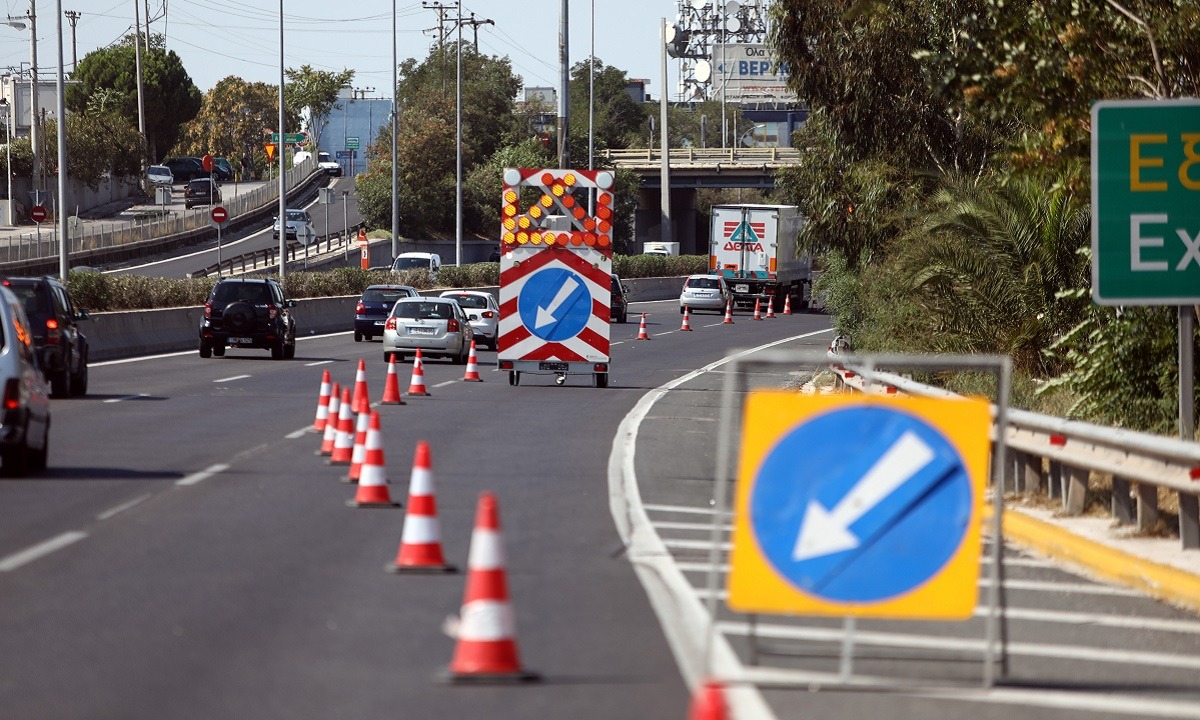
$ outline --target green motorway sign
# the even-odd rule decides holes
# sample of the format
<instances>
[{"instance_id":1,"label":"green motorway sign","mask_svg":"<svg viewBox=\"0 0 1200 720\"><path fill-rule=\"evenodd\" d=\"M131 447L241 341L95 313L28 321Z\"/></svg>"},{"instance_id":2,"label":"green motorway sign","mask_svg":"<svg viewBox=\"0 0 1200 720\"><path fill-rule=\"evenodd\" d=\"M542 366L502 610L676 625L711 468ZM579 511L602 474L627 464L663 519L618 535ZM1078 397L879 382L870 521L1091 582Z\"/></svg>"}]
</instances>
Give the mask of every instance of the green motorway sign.
<instances>
[{"instance_id":1,"label":"green motorway sign","mask_svg":"<svg viewBox=\"0 0 1200 720\"><path fill-rule=\"evenodd\" d=\"M360 138L358 137L352 136L345 139L345 149L350 150L355 150L360 149Z\"/></svg>"},{"instance_id":2,"label":"green motorway sign","mask_svg":"<svg viewBox=\"0 0 1200 720\"><path fill-rule=\"evenodd\" d=\"M308 139L305 133L284 133L284 143L299 143ZM279 142L279 133L271 133L271 137L270 142L275 143Z\"/></svg>"},{"instance_id":3,"label":"green motorway sign","mask_svg":"<svg viewBox=\"0 0 1200 720\"><path fill-rule=\"evenodd\" d=\"M1100 305L1200 305L1200 100L1170 101L1100 101L1092 108L1092 297Z\"/></svg>"}]
</instances>

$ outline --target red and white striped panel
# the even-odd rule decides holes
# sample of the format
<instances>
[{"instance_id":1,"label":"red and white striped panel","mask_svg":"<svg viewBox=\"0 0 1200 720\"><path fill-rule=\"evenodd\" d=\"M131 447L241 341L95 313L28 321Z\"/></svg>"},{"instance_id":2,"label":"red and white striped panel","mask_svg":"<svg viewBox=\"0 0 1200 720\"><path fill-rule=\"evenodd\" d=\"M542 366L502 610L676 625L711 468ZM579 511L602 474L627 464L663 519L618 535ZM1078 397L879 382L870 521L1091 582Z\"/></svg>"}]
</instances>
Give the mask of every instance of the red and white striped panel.
<instances>
[{"instance_id":1,"label":"red and white striped panel","mask_svg":"<svg viewBox=\"0 0 1200 720\"><path fill-rule=\"evenodd\" d=\"M723 224L723 238L731 238L739 225L741 224L740 221L725 221ZM764 238L766 233L766 222L751 222L750 226L756 236L760 239Z\"/></svg>"},{"instance_id":2,"label":"red and white striped panel","mask_svg":"<svg viewBox=\"0 0 1200 720\"><path fill-rule=\"evenodd\" d=\"M525 247L514 249L502 261L500 284L500 311L498 355L507 360L554 360L568 362L607 362L609 358L609 332L611 289L611 257L595 248L565 248L553 246L539 249ZM549 341L535 335L524 325L518 310L518 299L527 280L541 270L554 267L566 269L582 276L592 299L592 314L583 328L575 337L559 342Z\"/></svg>"}]
</instances>

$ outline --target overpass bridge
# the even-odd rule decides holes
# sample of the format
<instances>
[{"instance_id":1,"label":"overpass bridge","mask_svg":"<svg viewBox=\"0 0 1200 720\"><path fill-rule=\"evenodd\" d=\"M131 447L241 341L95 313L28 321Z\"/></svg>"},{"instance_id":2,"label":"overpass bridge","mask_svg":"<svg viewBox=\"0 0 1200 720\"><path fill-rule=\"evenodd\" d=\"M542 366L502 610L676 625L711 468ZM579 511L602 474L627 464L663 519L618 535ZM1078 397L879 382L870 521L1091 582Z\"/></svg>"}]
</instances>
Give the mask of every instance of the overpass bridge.
<instances>
[{"instance_id":1,"label":"overpass bridge","mask_svg":"<svg viewBox=\"0 0 1200 720\"><path fill-rule=\"evenodd\" d=\"M776 186L776 173L782 168L802 162L803 150L789 147L721 148L693 148L668 148L668 167L671 198L672 239L679 242L683 254L706 254L708 245L708 230L696 207L696 190L708 188L748 188L768 190ZM659 148L605 150L600 155L601 163L636 172L641 180L635 222L635 239L638 249L643 242L661 240L661 174L663 153Z\"/></svg>"}]
</instances>

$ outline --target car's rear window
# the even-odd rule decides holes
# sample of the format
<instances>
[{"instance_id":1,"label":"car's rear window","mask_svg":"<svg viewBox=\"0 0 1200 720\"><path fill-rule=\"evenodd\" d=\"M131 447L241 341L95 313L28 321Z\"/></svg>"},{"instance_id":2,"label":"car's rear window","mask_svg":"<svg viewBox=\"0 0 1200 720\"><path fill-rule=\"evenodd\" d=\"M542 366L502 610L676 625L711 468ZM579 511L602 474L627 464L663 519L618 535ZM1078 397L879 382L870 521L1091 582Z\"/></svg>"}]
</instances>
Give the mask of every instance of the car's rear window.
<instances>
[{"instance_id":1,"label":"car's rear window","mask_svg":"<svg viewBox=\"0 0 1200 720\"><path fill-rule=\"evenodd\" d=\"M288 221L302 221L307 222L308 218L307 214L303 211L298 211L288 210L286 216Z\"/></svg>"},{"instance_id":2,"label":"car's rear window","mask_svg":"<svg viewBox=\"0 0 1200 720\"><path fill-rule=\"evenodd\" d=\"M189 182L189 189L193 190L208 191L211 187L211 181L208 179L201 179L199 180L193 180Z\"/></svg>"},{"instance_id":3,"label":"car's rear window","mask_svg":"<svg viewBox=\"0 0 1200 720\"><path fill-rule=\"evenodd\" d=\"M364 291L362 298L362 302L380 302L393 303L402 298L411 296L407 291L401 290L391 290L369 289Z\"/></svg>"},{"instance_id":4,"label":"car's rear window","mask_svg":"<svg viewBox=\"0 0 1200 720\"><path fill-rule=\"evenodd\" d=\"M215 299L216 304L225 305L235 302L249 302L256 305L267 305L270 299L270 294L266 285L259 283L222 283L217 288Z\"/></svg>"},{"instance_id":5,"label":"car's rear window","mask_svg":"<svg viewBox=\"0 0 1200 720\"><path fill-rule=\"evenodd\" d=\"M453 317L453 311L449 303L441 302L399 302L393 309L393 316L404 319L449 319Z\"/></svg>"},{"instance_id":6,"label":"car's rear window","mask_svg":"<svg viewBox=\"0 0 1200 720\"><path fill-rule=\"evenodd\" d=\"M8 287L20 301L27 315L32 322L39 324L52 315L52 309L47 292L39 292L36 284L19 284L14 282Z\"/></svg>"},{"instance_id":7,"label":"car's rear window","mask_svg":"<svg viewBox=\"0 0 1200 720\"><path fill-rule=\"evenodd\" d=\"M719 289L720 285L718 280L715 278L703 277L705 278L690 278L687 282L687 286L690 288L709 289Z\"/></svg>"},{"instance_id":8,"label":"car's rear window","mask_svg":"<svg viewBox=\"0 0 1200 720\"><path fill-rule=\"evenodd\" d=\"M473 295L458 295L453 297L462 308L479 309L483 309L489 306L485 297Z\"/></svg>"}]
</instances>

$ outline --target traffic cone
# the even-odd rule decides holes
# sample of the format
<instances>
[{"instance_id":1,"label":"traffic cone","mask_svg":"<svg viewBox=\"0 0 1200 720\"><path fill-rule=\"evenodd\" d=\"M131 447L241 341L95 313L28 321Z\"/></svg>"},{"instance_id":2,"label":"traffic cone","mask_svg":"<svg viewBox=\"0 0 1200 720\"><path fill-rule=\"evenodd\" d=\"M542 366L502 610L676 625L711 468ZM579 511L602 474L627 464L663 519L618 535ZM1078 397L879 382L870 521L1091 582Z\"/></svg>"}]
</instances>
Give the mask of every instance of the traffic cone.
<instances>
[{"instance_id":1,"label":"traffic cone","mask_svg":"<svg viewBox=\"0 0 1200 720\"><path fill-rule=\"evenodd\" d=\"M446 563L441 545L440 526L437 515L435 487L428 442L420 441L417 445L410 481L408 499L408 510L404 521L400 546L394 563L388 566L387 571L395 573L444 573L455 572L455 567Z\"/></svg>"},{"instance_id":2,"label":"traffic cone","mask_svg":"<svg viewBox=\"0 0 1200 720\"><path fill-rule=\"evenodd\" d=\"M754 312L752 320L759 321L763 320L760 307L760 299L756 298Z\"/></svg>"},{"instance_id":3,"label":"traffic cone","mask_svg":"<svg viewBox=\"0 0 1200 720\"><path fill-rule=\"evenodd\" d=\"M785 295L785 303L782 315L791 315L792 313L790 305L790 294Z\"/></svg>"},{"instance_id":4,"label":"traffic cone","mask_svg":"<svg viewBox=\"0 0 1200 720\"><path fill-rule=\"evenodd\" d=\"M649 340L650 338L647 333L646 318L646 314L642 312L641 316L641 320L638 334L636 339L641 340Z\"/></svg>"},{"instance_id":5,"label":"traffic cone","mask_svg":"<svg viewBox=\"0 0 1200 720\"><path fill-rule=\"evenodd\" d=\"M723 324L735 324L732 315L732 301L731 299L727 301L726 313L724 317Z\"/></svg>"},{"instance_id":6,"label":"traffic cone","mask_svg":"<svg viewBox=\"0 0 1200 720\"><path fill-rule=\"evenodd\" d=\"M361 473L361 468L365 454L365 445L366 437L369 427L369 409L357 413L356 430L349 471L343 481L354 483L358 481Z\"/></svg>"},{"instance_id":7,"label":"traffic cone","mask_svg":"<svg viewBox=\"0 0 1200 720\"><path fill-rule=\"evenodd\" d=\"M395 355L389 355L389 360L384 393L382 398L380 404L385 405L401 405L405 404L401 397L398 382L398 376L396 368Z\"/></svg>"},{"instance_id":8,"label":"traffic cone","mask_svg":"<svg viewBox=\"0 0 1200 720\"><path fill-rule=\"evenodd\" d=\"M331 388L331 393L329 403L329 414L324 433L322 444L317 454L327 456L331 455L335 444L337 432L337 420L340 409L340 387L338 383L334 382Z\"/></svg>"},{"instance_id":9,"label":"traffic cone","mask_svg":"<svg viewBox=\"0 0 1200 720\"><path fill-rule=\"evenodd\" d=\"M313 426L313 430L317 432L323 431L327 423L331 390L331 375L328 369L324 369L319 391L319 396L317 409Z\"/></svg>"},{"instance_id":10,"label":"traffic cone","mask_svg":"<svg viewBox=\"0 0 1200 720\"><path fill-rule=\"evenodd\" d=\"M356 373L352 409L354 413L361 412L364 402L369 407L369 393L367 385L366 374L365 360L360 358Z\"/></svg>"},{"instance_id":11,"label":"traffic cone","mask_svg":"<svg viewBox=\"0 0 1200 720\"><path fill-rule=\"evenodd\" d=\"M337 433L332 452L329 459L329 464L347 464L351 463L355 430L354 423L354 412L352 408L352 396L350 388L343 388L339 411Z\"/></svg>"},{"instance_id":12,"label":"traffic cone","mask_svg":"<svg viewBox=\"0 0 1200 720\"><path fill-rule=\"evenodd\" d=\"M426 389L424 381L423 362L419 347L414 358L413 367L408 394L411 396L427 396L430 394Z\"/></svg>"},{"instance_id":13,"label":"traffic cone","mask_svg":"<svg viewBox=\"0 0 1200 720\"><path fill-rule=\"evenodd\" d=\"M690 325L690 313L689 309L685 305L680 331L692 331L692 327Z\"/></svg>"},{"instance_id":14,"label":"traffic cone","mask_svg":"<svg viewBox=\"0 0 1200 720\"><path fill-rule=\"evenodd\" d=\"M469 552L468 571L455 652L448 670L448 679L452 682L516 682L536 680L538 676L521 668L516 645L514 615L508 595L504 556L497 503L492 493L485 491L480 496Z\"/></svg>"},{"instance_id":15,"label":"traffic cone","mask_svg":"<svg viewBox=\"0 0 1200 720\"><path fill-rule=\"evenodd\" d=\"M767 310L765 316L766 319L775 319L776 317L774 310L773 311L774 298L773 298L767 302Z\"/></svg>"},{"instance_id":16,"label":"traffic cone","mask_svg":"<svg viewBox=\"0 0 1200 720\"><path fill-rule=\"evenodd\" d=\"M370 418L361 473L355 498L346 502L349 507L366 508L401 507L400 503L393 502L390 498L387 481L380 419L377 411L370 411Z\"/></svg>"},{"instance_id":17,"label":"traffic cone","mask_svg":"<svg viewBox=\"0 0 1200 720\"><path fill-rule=\"evenodd\" d=\"M478 369L476 347L475 341L472 339L469 352L466 369L464 374L463 381L483 382L479 374Z\"/></svg>"},{"instance_id":18,"label":"traffic cone","mask_svg":"<svg viewBox=\"0 0 1200 720\"><path fill-rule=\"evenodd\" d=\"M730 716L724 696L724 687L720 682L713 680L707 680L699 687L693 695L688 715L688 720L728 720Z\"/></svg>"}]
</instances>

